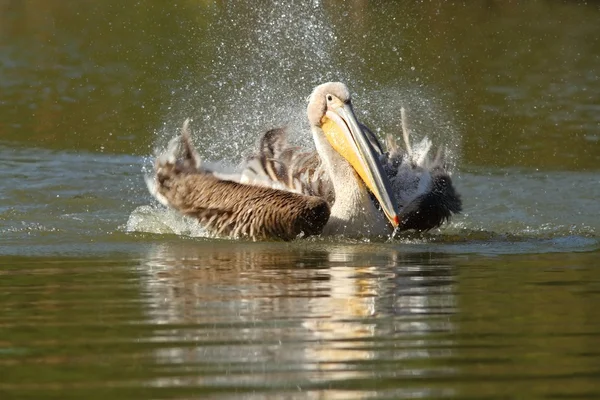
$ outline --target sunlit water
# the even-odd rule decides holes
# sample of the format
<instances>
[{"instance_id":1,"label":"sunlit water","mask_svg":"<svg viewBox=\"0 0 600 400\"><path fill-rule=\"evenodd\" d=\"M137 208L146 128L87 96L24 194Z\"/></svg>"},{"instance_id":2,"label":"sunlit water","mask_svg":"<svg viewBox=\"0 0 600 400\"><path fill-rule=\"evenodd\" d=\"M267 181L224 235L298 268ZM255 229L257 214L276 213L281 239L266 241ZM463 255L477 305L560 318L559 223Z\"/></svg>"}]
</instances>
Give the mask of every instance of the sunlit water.
<instances>
[{"instance_id":1,"label":"sunlit water","mask_svg":"<svg viewBox=\"0 0 600 400\"><path fill-rule=\"evenodd\" d=\"M598 98L600 94L600 10L594 2L466 3L326 2L198 2L30 1L0 3L0 273L0 398L120 398L243 398L247 399L314 398L599 398L600 325L596 309L600 299L600 173ZM410 126L418 137L427 135L450 152L456 186L464 201L464 211L440 230L383 241L313 238L285 243L259 243L209 238L196 223L156 204L147 192L142 175L150 154L174 135L184 118L193 117L194 138L203 158L236 166L263 130L284 124L295 132L307 132L304 100L317 83L341 79L352 88L357 115L380 135L399 132L399 107L408 108ZM311 146L309 134L291 138L303 146Z\"/></svg>"},{"instance_id":2,"label":"sunlit water","mask_svg":"<svg viewBox=\"0 0 600 400\"><path fill-rule=\"evenodd\" d=\"M139 241L143 233L174 234L195 237L209 237L197 223L157 204L148 194L143 181L141 170L143 159L139 157L57 152L30 148L20 149L0 147L0 155L3 165L14 173L0 183L3 200L0 215L3 245L0 249L1 254L47 254L105 252L133 250L144 244ZM407 233L402 237L382 244L391 248L401 246L403 251L437 251L467 253L529 253L597 250L599 243L598 233L600 221L597 217L597 199L600 195L600 178L596 173L574 172L540 172L520 169L492 170L479 169L469 172L459 172L455 178L457 188L464 198L465 212L454 217L449 225L426 234ZM323 240L329 242L355 243L341 238ZM555 194L556 188L561 188L561 196ZM307 240L319 244L320 238Z\"/></svg>"}]
</instances>

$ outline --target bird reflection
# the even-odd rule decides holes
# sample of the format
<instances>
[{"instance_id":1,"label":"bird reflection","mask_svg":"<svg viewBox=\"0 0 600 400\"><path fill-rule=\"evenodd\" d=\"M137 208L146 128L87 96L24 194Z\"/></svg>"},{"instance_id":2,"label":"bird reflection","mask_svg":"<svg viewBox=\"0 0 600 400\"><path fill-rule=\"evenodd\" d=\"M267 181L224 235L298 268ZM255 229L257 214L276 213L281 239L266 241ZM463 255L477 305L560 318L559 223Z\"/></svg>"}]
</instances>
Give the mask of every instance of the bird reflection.
<instances>
[{"instance_id":1,"label":"bird reflection","mask_svg":"<svg viewBox=\"0 0 600 400\"><path fill-rule=\"evenodd\" d=\"M174 368L160 381L160 385L213 385L233 374L238 384L258 384L270 386L292 385L301 387L352 379L368 379L374 375L396 377L435 374L435 364L394 364L402 360L433 359L449 356L451 347L440 346L439 339L428 338L429 333L452 332L454 328L449 318L455 311L453 267L436 263L419 264L425 260L423 255L405 255L386 245L311 243L269 243L191 242L159 244L149 251L141 269L148 301L147 311L150 322L157 325L154 341L165 344L154 351L159 363ZM348 398L348 393L328 389L327 397ZM187 365L188 371L180 377L175 366ZM361 391L360 396L382 394L377 391ZM197 376L190 376L189 369L199 368ZM390 362L398 368L389 369Z\"/></svg>"}]
</instances>

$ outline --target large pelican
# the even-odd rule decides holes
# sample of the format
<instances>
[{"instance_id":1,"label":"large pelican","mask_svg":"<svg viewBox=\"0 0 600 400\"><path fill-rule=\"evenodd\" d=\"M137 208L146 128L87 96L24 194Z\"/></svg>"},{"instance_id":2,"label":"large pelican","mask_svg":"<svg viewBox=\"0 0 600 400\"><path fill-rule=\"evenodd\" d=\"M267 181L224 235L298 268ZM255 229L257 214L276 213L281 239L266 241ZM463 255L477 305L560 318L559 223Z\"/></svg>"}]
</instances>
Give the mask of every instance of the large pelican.
<instances>
[{"instance_id":1,"label":"large pelican","mask_svg":"<svg viewBox=\"0 0 600 400\"><path fill-rule=\"evenodd\" d=\"M327 83L316 87L309 99L307 113L317 152L309 155L288 146L281 130L270 131L262 139L258 154L249 160L248 165L239 177L226 176L205 168L191 142L187 121L184 125L181 136L172 140L167 150L156 159L154 175L146 178L150 191L160 202L197 219L210 231L218 235L259 239L277 238L288 240L304 235L322 234L327 235L343 234L351 237L389 235L395 228L408 229L423 229L412 215L422 215L427 210L425 198L436 190L432 177L439 169L441 181L456 197L458 207L443 207L442 216L426 217L431 220L427 229L437 226L453 212L460 211L460 202L441 164L424 165L422 160L427 159L428 148L415 160L410 149L406 155L396 149L385 154L375 136L358 122L352 108L350 94L346 86L340 83ZM398 201L402 201L404 213L399 211Z\"/></svg>"}]
</instances>

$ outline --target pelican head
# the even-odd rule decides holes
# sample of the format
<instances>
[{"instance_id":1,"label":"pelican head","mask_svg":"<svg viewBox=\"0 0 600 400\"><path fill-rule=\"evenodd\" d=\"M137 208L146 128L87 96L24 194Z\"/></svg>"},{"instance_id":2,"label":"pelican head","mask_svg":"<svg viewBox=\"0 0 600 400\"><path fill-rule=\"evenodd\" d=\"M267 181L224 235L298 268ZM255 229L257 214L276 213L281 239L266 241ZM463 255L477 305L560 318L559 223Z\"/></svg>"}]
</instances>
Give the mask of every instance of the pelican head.
<instances>
[{"instance_id":1,"label":"pelican head","mask_svg":"<svg viewBox=\"0 0 600 400\"><path fill-rule=\"evenodd\" d=\"M351 165L362 181L378 200L386 216L395 229L399 224L399 212L391 189L391 185L375 152L357 120L352 108L350 92L344 84L337 82L329 82L316 87L309 98L309 102L307 110L308 118L313 131L322 132L333 149L338 153Z\"/></svg>"}]
</instances>

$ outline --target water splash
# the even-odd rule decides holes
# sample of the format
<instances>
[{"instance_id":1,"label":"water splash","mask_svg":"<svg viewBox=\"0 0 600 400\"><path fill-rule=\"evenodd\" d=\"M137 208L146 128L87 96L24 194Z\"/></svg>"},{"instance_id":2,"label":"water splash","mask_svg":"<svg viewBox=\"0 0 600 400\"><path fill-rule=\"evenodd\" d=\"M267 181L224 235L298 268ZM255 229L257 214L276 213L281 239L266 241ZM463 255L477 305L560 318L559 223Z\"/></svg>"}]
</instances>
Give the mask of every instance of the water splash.
<instances>
[{"instance_id":1,"label":"water splash","mask_svg":"<svg viewBox=\"0 0 600 400\"><path fill-rule=\"evenodd\" d=\"M287 126L294 134L290 139L298 144L313 148L305 115L306 99L315 86L324 82L337 80L345 82L353 93L358 116L381 136L388 133L400 135L400 109L403 105L409 110L409 118L418 137L427 135L433 139L435 145L447 145L449 149L451 163L457 164L460 139L450 115L432 93L427 93L420 82L416 85L400 78L393 82L387 76L384 83L363 74L365 65L370 69L376 68L377 62L367 61L369 50L364 48L363 28L348 33L348 26L355 22L341 6L328 11L320 1L258 1L254 2L232 2L216 13L206 35L196 38L203 45L189 51L199 59L211 59L210 66L198 69L210 72L187 77L181 96L170 109L172 114L167 116L168 121L158 134L157 146L162 147L174 135L184 119L190 117L194 119L192 126L201 155L212 160L223 159L238 163L263 132L276 126ZM210 58L204 53L210 51Z\"/></svg>"},{"instance_id":2,"label":"water splash","mask_svg":"<svg viewBox=\"0 0 600 400\"><path fill-rule=\"evenodd\" d=\"M358 118L368 126L380 137L384 137L389 134L396 137L401 144L402 132L402 124L400 108L404 107L407 111L408 128L411 132L411 138L414 143L418 142L425 136L432 140L433 146L433 155L440 148L444 150L449 170L453 172L460 166L462 138L452 111L434 94L421 87L414 87L398 84L364 91L355 102Z\"/></svg>"},{"instance_id":3,"label":"water splash","mask_svg":"<svg viewBox=\"0 0 600 400\"><path fill-rule=\"evenodd\" d=\"M174 210L163 207L157 206L144 205L137 208L133 211L129 217L124 231L131 232L141 232L161 234L173 234L194 237L209 237L207 231L200 226L197 221L182 215Z\"/></svg>"},{"instance_id":4,"label":"water splash","mask_svg":"<svg viewBox=\"0 0 600 400\"><path fill-rule=\"evenodd\" d=\"M354 94L357 115L382 137L386 134L401 136L401 118L399 110L403 106L408 108L411 127L415 133L414 141L426 135L432 138L435 146L450 145L448 161L455 166L457 162L460 136L453 127L453 122L442 106L420 86L407 88L404 82L386 86L357 77L358 72L347 69L337 60L341 46L360 60L360 50L338 40L335 25L319 1L305 2L300 1L272 2L259 1L250 5L245 2L233 2L218 14L210 27L208 37L202 39L214 45L214 55L209 76L199 76L188 83L198 88L173 107L174 128L167 123L158 134L161 148L174 135L185 117L195 117L191 127L195 132L194 139L202 157L211 160L224 160L234 163L240 162L262 133L276 126L286 126L295 134L290 137L291 141L310 148L314 147L305 116L306 98L315 86L325 81L338 80L346 82ZM144 225L143 216L151 215L144 209L130 218L129 231L162 231L164 227L159 223ZM189 227L169 214L164 214L168 232L174 233L191 231Z\"/></svg>"},{"instance_id":5,"label":"water splash","mask_svg":"<svg viewBox=\"0 0 600 400\"><path fill-rule=\"evenodd\" d=\"M308 132L305 114L305 99L315 85L328 80L345 80L342 72L331 68L336 41L336 35L320 3L316 1L263 2L230 2L210 26L208 37L200 39L214 43L214 54L209 76L197 76L193 82L186 83L197 88L182 98L172 107L175 130L185 117L194 117L192 128L196 130L198 142L202 142L201 155L213 159L227 159L238 162L243 156L244 150L250 148L261 133L276 126L288 125L291 132ZM158 135L158 142L163 145L174 133L173 124L168 123ZM309 135L299 135L292 138L308 145L310 141Z\"/></svg>"}]
</instances>

